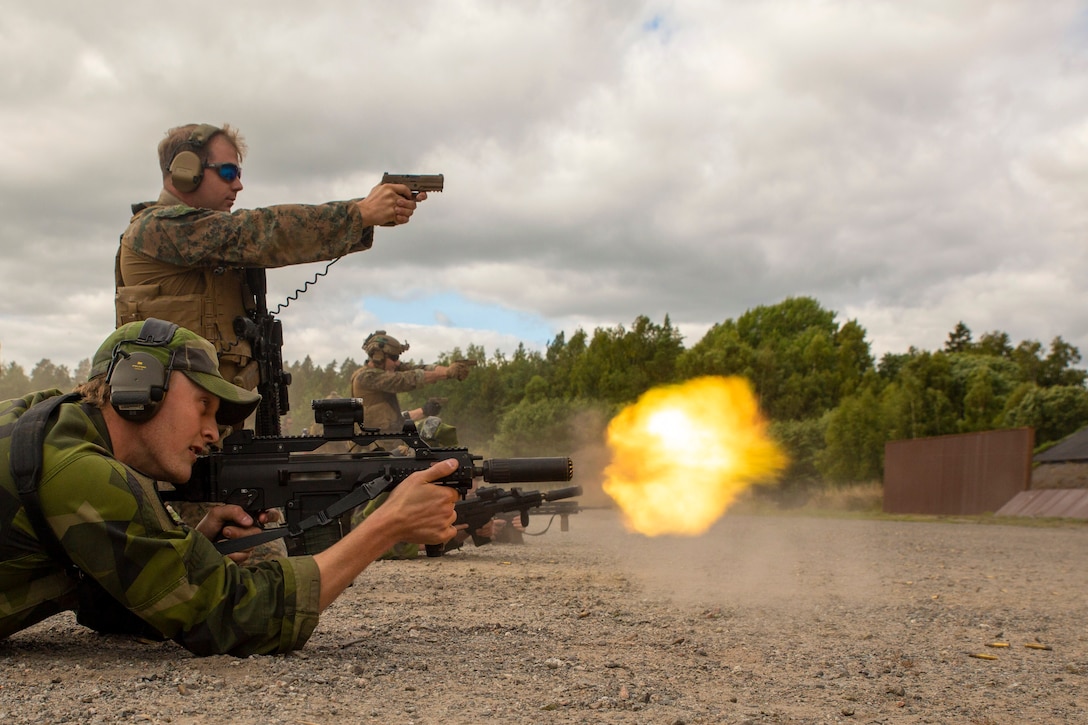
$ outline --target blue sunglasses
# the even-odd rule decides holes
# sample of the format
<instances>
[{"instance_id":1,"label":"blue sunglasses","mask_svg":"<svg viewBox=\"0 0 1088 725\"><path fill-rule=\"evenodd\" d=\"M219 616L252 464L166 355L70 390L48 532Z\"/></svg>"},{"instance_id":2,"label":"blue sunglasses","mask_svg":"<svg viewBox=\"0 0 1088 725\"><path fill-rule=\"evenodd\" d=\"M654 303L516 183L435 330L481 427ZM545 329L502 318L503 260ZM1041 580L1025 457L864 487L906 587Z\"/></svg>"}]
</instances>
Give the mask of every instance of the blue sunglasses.
<instances>
[{"instance_id":1,"label":"blue sunglasses","mask_svg":"<svg viewBox=\"0 0 1088 725\"><path fill-rule=\"evenodd\" d=\"M242 169L238 164L232 163L220 163L216 164L206 164L204 168L215 170L219 177L227 183L231 183L240 178L242 174Z\"/></svg>"}]
</instances>

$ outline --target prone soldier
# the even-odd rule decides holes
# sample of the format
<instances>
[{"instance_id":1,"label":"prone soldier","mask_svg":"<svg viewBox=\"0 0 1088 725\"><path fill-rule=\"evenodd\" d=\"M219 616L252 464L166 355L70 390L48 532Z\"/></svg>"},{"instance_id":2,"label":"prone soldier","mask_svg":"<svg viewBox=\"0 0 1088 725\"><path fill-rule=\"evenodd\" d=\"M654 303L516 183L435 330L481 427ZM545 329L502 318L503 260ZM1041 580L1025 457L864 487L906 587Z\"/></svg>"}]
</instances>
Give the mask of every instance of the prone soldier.
<instances>
[{"instance_id":1,"label":"prone soldier","mask_svg":"<svg viewBox=\"0 0 1088 725\"><path fill-rule=\"evenodd\" d=\"M191 331L160 320L151 319L121 326L103 342L93 357L90 379L68 397L53 389L0 403L0 458L11 463L0 472L0 529L5 545L0 548L0 637L6 637L62 611L76 611L78 622L103 633L125 633L171 639L197 655L277 653L302 648L317 626L319 615L373 560L399 540L440 545L454 536L456 488L432 484L457 470L456 460L439 460L430 468L412 473L392 490L385 505L335 544L313 556L283 557L254 566L238 566L245 553L223 556L212 541L253 535L257 522L238 505L217 506L194 528L175 523L159 499L156 481L188 484L196 459L219 441L219 425L246 417L259 402L259 396L221 378L214 346Z\"/></svg>"}]
</instances>

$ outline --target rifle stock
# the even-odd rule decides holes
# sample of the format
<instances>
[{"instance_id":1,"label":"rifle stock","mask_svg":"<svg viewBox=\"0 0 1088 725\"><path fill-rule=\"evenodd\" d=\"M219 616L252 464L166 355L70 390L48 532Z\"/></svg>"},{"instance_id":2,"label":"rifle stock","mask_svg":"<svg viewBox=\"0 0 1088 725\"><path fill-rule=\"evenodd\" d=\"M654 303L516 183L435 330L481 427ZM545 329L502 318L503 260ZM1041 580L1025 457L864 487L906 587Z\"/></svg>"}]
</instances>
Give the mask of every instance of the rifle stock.
<instances>
[{"instance_id":1,"label":"rifle stock","mask_svg":"<svg viewBox=\"0 0 1088 725\"><path fill-rule=\"evenodd\" d=\"M578 513L582 510L580 504L575 501L554 501L543 503L532 510L532 516L560 516L560 531L565 532L569 531L569 516ZM496 516L508 522L512 522L515 517L519 516L519 512L505 512ZM526 517L522 516L521 521L523 527L529 526Z\"/></svg>"}]
</instances>

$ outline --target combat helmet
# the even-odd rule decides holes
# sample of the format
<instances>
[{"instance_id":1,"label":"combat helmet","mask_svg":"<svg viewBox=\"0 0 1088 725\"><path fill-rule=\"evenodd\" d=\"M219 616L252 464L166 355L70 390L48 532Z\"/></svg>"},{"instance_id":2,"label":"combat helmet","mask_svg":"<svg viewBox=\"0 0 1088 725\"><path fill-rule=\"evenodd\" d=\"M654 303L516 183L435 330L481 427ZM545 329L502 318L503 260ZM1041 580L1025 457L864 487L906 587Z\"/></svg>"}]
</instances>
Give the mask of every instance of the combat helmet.
<instances>
[{"instance_id":1,"label":"combat helmet","mask_svg":"<svg viewBox=\"0 0 1088 725\"><path fill-rule=\"evenodd\" d=\"M401 342L389 335L383 330L377 330L368 336L361 347L373 362L380 364L384 362L387 355L398 356L409 349L410 345L406 342Z\"/></svg>"}]
</instances>

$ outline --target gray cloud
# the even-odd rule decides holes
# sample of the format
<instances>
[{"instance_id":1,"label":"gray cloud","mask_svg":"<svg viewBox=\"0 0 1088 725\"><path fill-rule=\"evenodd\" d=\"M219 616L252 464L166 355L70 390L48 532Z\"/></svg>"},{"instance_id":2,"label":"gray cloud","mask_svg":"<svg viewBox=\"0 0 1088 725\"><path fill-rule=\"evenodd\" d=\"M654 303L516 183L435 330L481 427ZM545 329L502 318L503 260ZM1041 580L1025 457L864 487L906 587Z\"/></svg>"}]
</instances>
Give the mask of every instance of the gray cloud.
<instances>
[{"instance_id":1,"label":"gray cloud","mask_svg":"<svg viewBox=\"0 0 1088 725\"><path fill-rule=\"evenodd\" d=\"M43 357L74 367L112 327L112 259L132 202L154 198L160 188L154 149L166 128L189 121L232 122L249 141L241 203L248 206L363 196L385 171L446 174L447 190L426 202L408 227L379 231L374 250L339 261L314 288L284 311L288 359L338 360L359 353L356 338L393 321L379 319L359 302L364 295L406 300L443 292L544 320L556 331L629 324L639 313L673 320L693 344L711 324L789 296L808 295L867 328L877 353L939 347L956 323L1047 341L1059 334L1088 353L1088 316L1070 299L1088 273L1083 195L1088 177L1088 92L1083 2L947 2L814 4L805 2L423 2L395 8L384 3L252 1L217 6L214 17L133 9L130 4L109 0L93 4L42 2L8 9L0 20L0 215L6 293L0 303L0 354L29 368ZM456 309L412 328L413 350L426 357L469 341L512 351L518 331L460 327ZM271 272L270 296L285 297L322 265Z\"/></svg>"}]
</instances>

